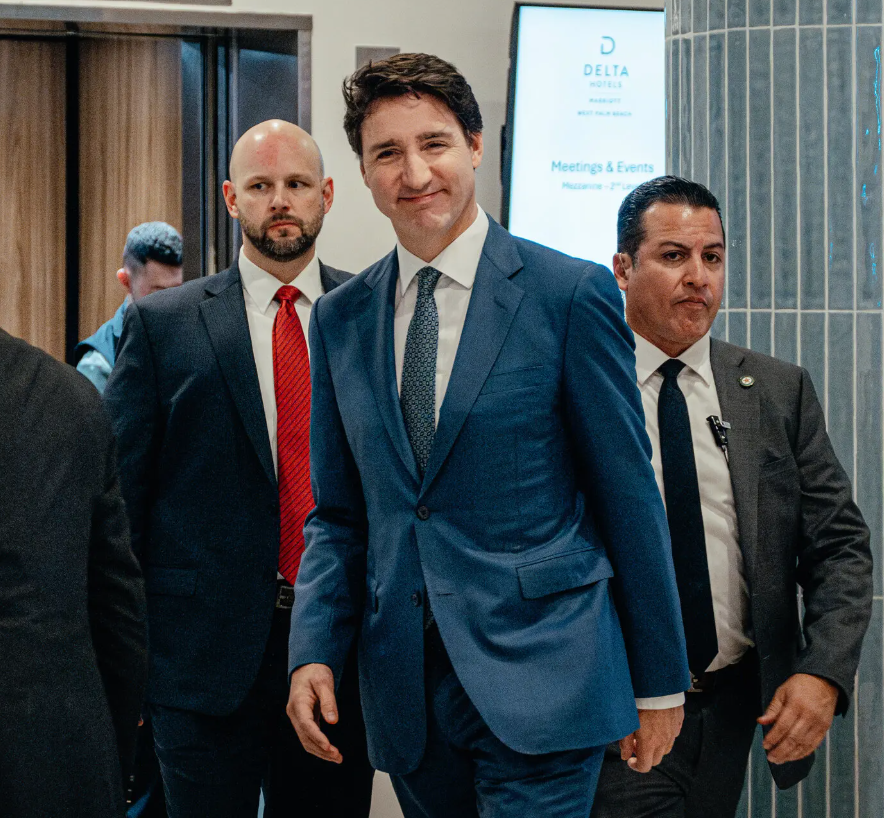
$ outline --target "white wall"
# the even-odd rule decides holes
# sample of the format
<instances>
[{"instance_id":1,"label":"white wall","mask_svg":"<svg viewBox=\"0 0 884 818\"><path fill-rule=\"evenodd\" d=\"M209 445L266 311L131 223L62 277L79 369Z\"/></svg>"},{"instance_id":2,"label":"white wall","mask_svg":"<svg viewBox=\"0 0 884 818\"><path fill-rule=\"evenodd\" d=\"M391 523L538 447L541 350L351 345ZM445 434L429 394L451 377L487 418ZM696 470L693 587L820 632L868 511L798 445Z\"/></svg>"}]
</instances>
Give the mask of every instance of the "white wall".
<instances>
[{"instance_id":1,"label":"white wall","mask_svg":"<svg viewBox=\"0 0 884 818\"><path fill-rule=\"evenodd\" d=\"M499 217L501 200L500 175L500 131L505 119L510 25L514 0L300 0L234 0L229 11L283 14L311 14L314 24L312 40L313 134L323 150L327 171L335 178L336 198L319 241L320 256L332 265L357 272L393 248L394 236L387 220L376 211L367 190L362 184L357 161L349 147L342 128L343 108L340 87L343 78L354 70L356 45L394 46L404 51L422 51L436 54L454 63L469 81L479 102L485 125L485 156L477 177L478 202L495 218ZM397 818L400 814L388 782L379 776L372 818ZM201 7L132 2L78 2L74 0L53 0L45 5L131 7L142 9L208 9ZM662 8L662 0L585 0L587 5Z\"/></svg>"}]
</instances>

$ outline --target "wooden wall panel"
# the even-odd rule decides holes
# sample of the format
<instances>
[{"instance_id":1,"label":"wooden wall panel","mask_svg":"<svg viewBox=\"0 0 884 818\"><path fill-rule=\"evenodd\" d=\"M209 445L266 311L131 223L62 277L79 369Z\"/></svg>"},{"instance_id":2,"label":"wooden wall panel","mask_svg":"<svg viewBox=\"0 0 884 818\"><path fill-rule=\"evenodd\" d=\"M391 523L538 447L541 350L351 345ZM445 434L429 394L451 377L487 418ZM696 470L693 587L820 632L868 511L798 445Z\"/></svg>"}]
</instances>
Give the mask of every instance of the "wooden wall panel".
<instances>
[{"instance_id":1,"label":"wooden wall panel","mask_svg":"<svg viewBox=\"0 0 884 818\"><path fill-rule=\"evenodd\" d=\"M83 41L81 45L80 76L80 337L89 335L115 312L124 294L114 275L120 266L125 238L132 226L145 221L162 220L182 229L181 45L179 40L121 38Z\"/></svg>"},{"instance_id":2,"label":"wooden wall panel","mask_svg":"<svg viewBox=\"0 0 884 818\"><path fill-rule=\"evenodd\" d=\"M4 189L0 204L0 325L11 334L24 338L63 361L65 353L65 50L63 43L7 40L0 39L0 122L3 126L3 137L0 141L0 175Z\"/></svg>"}]
</instances>

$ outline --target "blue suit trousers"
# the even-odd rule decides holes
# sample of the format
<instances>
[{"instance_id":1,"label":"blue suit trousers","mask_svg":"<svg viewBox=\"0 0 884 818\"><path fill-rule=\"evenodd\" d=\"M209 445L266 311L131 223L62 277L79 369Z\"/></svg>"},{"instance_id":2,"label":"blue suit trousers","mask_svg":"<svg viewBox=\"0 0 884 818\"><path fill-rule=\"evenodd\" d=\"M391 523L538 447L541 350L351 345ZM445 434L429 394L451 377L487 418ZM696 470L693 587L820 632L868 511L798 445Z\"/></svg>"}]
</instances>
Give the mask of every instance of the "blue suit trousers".
<instances>
[{"instance_id":1,"label":"blue suit trousers","mask_svg":"<svg viewBox=\"0 0 884 818\"><path fill-rule=\"evenodd\" d=\"M452 667L437 627L433 624L427 632L425 646L425 671L427 706L427 739L425 753L417 769L408 774L390 776L405 818L525 818L530 815L548 818L588 818L604 754L604 747L599 747L532 755L517 752L504 745L491 731L465 692Z\"/></svg>"}]
</instances>

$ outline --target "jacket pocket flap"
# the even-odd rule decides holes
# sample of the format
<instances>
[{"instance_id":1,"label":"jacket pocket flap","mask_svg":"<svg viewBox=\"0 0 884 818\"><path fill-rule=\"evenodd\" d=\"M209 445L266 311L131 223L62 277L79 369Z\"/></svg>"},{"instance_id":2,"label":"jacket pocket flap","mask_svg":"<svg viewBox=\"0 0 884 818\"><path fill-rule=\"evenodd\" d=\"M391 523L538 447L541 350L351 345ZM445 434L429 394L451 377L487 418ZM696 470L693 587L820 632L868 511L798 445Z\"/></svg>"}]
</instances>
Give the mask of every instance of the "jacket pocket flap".
<instances>
[{"instance_id":1,"label":"jacket pocket flap","mask_svg":"<svg viewBox=\"0 0 884 818\"><path fill-rule=\"evenodd\" d=\"M195 591L197 576L197 571L193 569L165 568L150 568L146 573L146 592L152 594L182 596L192 596Z\"/></svg>"},{"instance_id":2,"label":"jacket pocket flap","mask_svg":"<svg viewBox=\"0 0 884 818\"><path fill-rule=\"evenodd\" d=\"M557 372L549 367L541 365L496 373L492 373L486 380L479 394L487 394L537 386L544 381L552 380L557 377Z\"/></svg>"},{"instance_id":3,"label":"jacket pocket flap","mask_svg":"<svg viewBox=\"0 0 884 818\"><path fill-rule=\"evenodd\" d=\"M789 454L784 456L762 464L759 471L759 478L764 479L784 472L793 471L797 471L797 465L793 457Z\"/></svg>"},{"instance_id":4,"label":"jacket pocket flap","mask_svg":"<svg viewBox=\"0 0 884 818\"><path fill-rule=\"evenodd\" d=\"M522 596L526 599L533 599L585 586L614 575L613 569L603 548L588 548L518 566L517 569Z\"/></svg>"}]
</instances>

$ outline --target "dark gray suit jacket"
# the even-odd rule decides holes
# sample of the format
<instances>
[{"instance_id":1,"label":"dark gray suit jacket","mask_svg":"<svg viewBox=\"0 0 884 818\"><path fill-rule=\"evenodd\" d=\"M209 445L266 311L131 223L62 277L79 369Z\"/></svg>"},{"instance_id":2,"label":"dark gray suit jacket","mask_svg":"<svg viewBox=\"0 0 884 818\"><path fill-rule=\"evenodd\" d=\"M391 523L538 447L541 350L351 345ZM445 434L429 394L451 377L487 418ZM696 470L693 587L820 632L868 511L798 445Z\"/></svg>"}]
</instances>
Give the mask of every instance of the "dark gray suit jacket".
<instances>
[{"instance_id":1,"label":"dark gray suit jacket","mask_svg":"<svg viewBox=\"0 0 884 818\"><path fill-rule=\"evenodd\" d=\"M841 690L837 712L845 713L852 693L863 638L870 618L872 595L872 565L868 529L852 497L850 481L836 458L826 431L824 416L808 372L803 368L714 339L711 343L711 362L723 418L733 426L729 433L730 469L753 626L761 672L761 708L767 707L779 685L794 672L807 673L828 679ZM779 787L789 787L806 776L813 762L813 757L770 768ZM799 618L798 586L803 590L804 618ZM754 379L749 386L740 383L747 375Z\"/></svg>"},{"instance_id":2,"label":"dark gray suit jacket","mask_svg":"<svg viewBox=\"0 0 884 818\"><path fill-rule=\"evenodd\" d=\"M149 630L149 671L147 699L150 704L215 715L228 715L238 707L255 682L270 631L274 608L279 550L279 495L238 266L146 297L131 306L126 314L117 360L103 397L119 441L120 477L132 529L132 542L145 574ZM325 292L352 276L321 264L320 275Z\"/></svg>"},{"instance_id":3,"label":"dark gray suit jacket","mask_svg":"<svg viewBox=\"0 0 884 818\"><path fill-rule=\"evenodd\" d=\"M67 818L109 818L123 815L123 772L133 751L146 673L144 592L141 574L130 548L129 531L118 483L111 432L95 388L70 367L0 330L0 814L5 818L60 816Z\"/></svg>"}]
</instances>

